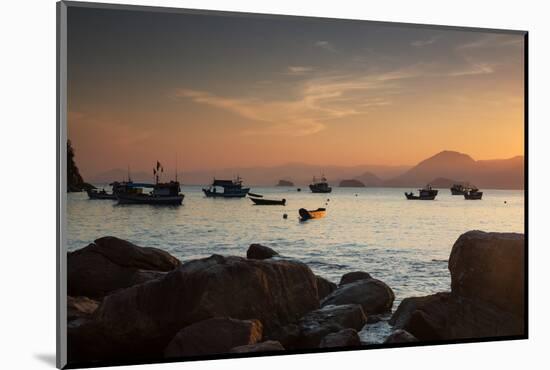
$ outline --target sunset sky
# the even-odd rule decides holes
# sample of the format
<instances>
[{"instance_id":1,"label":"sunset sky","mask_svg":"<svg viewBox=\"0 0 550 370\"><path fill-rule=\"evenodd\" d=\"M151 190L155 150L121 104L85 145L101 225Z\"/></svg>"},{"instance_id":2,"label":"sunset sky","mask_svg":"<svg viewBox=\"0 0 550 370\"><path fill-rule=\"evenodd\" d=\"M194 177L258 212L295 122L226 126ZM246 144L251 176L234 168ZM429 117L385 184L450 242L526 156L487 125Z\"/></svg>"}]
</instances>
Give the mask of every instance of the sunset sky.
<instances>
[{"instance_id":1,"label":"sunset sky","mask_svg":"<svg viewBox=\"0 0 550 370\"><path fill-rule=\"evenodd\" d=\"M398 165L414 164L444 149L464 152L476 159L507 158L523 154L523 68L523 35L519 33L490 33L435 29L365 22L281 17L211 16L78 8L70 7L68 13L68 90L69 94L68 135L76 151L76 160L84 177L129 165L135 170L149 170L157 159L173 169L176 156L181 170L277 165L292 162L347 166L367 164Z\"/></svg>"}]
</instances>

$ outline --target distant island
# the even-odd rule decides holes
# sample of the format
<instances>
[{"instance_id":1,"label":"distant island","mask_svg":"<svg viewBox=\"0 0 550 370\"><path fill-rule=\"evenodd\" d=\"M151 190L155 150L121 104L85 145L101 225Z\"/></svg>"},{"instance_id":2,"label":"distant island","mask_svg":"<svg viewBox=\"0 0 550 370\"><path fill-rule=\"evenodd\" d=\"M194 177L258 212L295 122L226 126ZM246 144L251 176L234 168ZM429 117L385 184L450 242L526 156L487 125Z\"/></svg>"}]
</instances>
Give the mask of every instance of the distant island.
<instances>
[{"instance_id":1,"label":"distant island","mask_svg":"<svg viewBox=\"0 0 550 370\"><path fill-rule=\"evenodd\" d=\"M360 181L356 179L347 179L340 181L339 186L340 187L365 187L365 184Z\"/></svg>"},{"instance_id":2,"label":"distant island","mask_svg":"<svg viewBox=\"0 0 550 370\"><path fill-rule=\"evenodd\" d=\"M277 184L276 186L280 186L282 187L287 186L285 187L290 187L294 186L294 183L290 181L281 179Z\"/></svg>"}]
</instances>

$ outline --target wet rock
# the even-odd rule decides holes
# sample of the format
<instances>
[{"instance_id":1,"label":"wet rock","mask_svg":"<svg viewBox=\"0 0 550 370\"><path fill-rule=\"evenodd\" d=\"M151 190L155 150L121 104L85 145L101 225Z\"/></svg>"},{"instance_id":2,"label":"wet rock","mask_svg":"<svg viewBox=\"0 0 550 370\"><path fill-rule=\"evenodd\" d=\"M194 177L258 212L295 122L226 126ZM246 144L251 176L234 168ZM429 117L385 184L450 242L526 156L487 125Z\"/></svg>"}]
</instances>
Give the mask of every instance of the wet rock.
<instances>
[{"instance_id":1,"label":"wet rock","mask_svg":"<svg viewBox=\"0 0 550 370\"><path fill-rule=\"evenodd\" d=\"M153 358L161 356L168 343L180 329L200 321L215 317L230 317L243 320L253 318L262 322L265 333L268 337L279 328L296 321L306 313L319 307L315 277L307 265L299 262L286 260L255 260L214 255L208 258L191 261L157 279L116 292L106 297L94 315L93 323L104 338L96 343L94 351L102 353L100 359L120 359L137 357ZM85 352L80 357L87 357Z\"/></svg>"},{"instance_id":2,"label":"wet rock","mask_svg":"<svg viewBox=\"0 0 550 370\"><path fill-rule=\"evenodd\" d=\"M317 275L316 276L318 293L320 301L324 298L332 292L337 288L337 285L324 278Z\"/></svg>"},{"instance_id":3,"label":"wet rock","mask_svg":"<svg viewBox=\"0 0 550 370\"><path fill-rule=\"evenodd\" d=\"M361 280L370 279L372 278L370 274L366 272L360 271L354 271L356 272L352 272L344 274L341 278L339 285L340 286Z\"/></svg>"},{"instance_id":4,"label":"wet rock","mask_svg":"<svg viewBox=\"0 0 550 370\"><path fill-rule=\"evenodd\" d=\"M392 315L388 323L396 329L402 329L408 322L413 312L417 310L418 308L423 306L423 304L429 300L431 296L426 296L422 297L411 297L403 299L397 309Z\"/></svg>"},{"instance_id":5,"label":"wet rock","mask_svg":"<svg viewBox=\"0 0 550 370\"><path fill-rule=\"evenodd\" d=\"M260 244L251 244L248 249L247 252L247 258L250 259L255 259L259 260L268 259L278 255L278 253L272 249L266 246L264 246Z\"/></svg>"},{"instance_id":6,"label":"wet rock","mask_svg":"<svg viewBox=\"0 0 550 370\"><path fill-rule=\"evenodd\" d=\"M317 348L323 338L328 334L341 331L342 329L351 328L359 331L367 322L367 318L360 305L356 304L345 304L336 306L333 305L325 306L320 309L311 312L306 315L299 321L300 331L300 337L298 347L303 348Z\"/></svg>"},{"instance_id":7,"label":"wet rock","mask_svg":"<svg viewBox=\"0 0 550 370\"><path fill-rule=\"evenodd\" d=\"M181 357L214 354L228 353L232 348L245 345L253 345L259 342L262 337L262 324L257 320L238 320L230 318L211 318L188 326L179 331L176 335L170 342L164 352L165 357Z\"/></svg>"},{"instance_id":8,"label":"wet rock","mask_svg":"<svg viewBox=\"0 0 550 370\"><path fill-rule=\"evenodd\" d=\"M298 343L300 339L300 328L298 324L294 323L291 323L280 327L273 330L269 337L265 338L267 339L280 342L285 348L289 349L293 349L298 347Z\"/></svg>"},{"instance_id":9,"label":"wet rock","mask_svg":"<svg viewBox=\"0 0 550 370\"><path fill-rule=\"evenodd\" d=\"M369 315L367 320L367 324L374 324L384 320L387 315L381 314L377 314L379 315Z\"/></svg>"},{"instance_id":10,"label":"wet rock","mask_svg":"<svg viewBox=\"0 0 550 370\"><path fill-rule=\"evenodd\" d=\"M68 295L75 296L85 296L96 299L100 299L114 291L142 283L149 280L164 276L164 272L172 270L180 266L179 260L164 251L154 248L139 247L129 242L113 237L103 237L86 247L76 251L68 253L67 260L67 287Z\"/></svg>"},{"instance_id":11,"label":"wet rock","mask_svg":"<svg viewBox=\"0 0 550 370\"><path fill-rule=\"evenodd\" d=\"M359 280L352 283L346 284L339 287L321 302L322 307L329 305L354 304L360 304L367 315L385 313L391 311L392 305L395 298L393 291L387 284L379 280L370 278L372 279Z\"/></svg>"},{"instance_id":12,"label":"wet rock","mask_svg":"<svg viewBox=\"0 0 550 370\"><path fill-rule=\"evenodd\" d=\"M235 347L230 350L230 353L246 353L265 352L284 351L285 349L280 342L271 340L266 341L259 343L246 345Z\"/></svg>"},{"instance_id":13,"label":"wet rock","mask_svg":"<svg viewBox=\"0 0 550 370\"><path fill-rule=\"evenodd\" d=\"M524 255L525 247L523 234L511 233L488 233L480 231L469 231L459 237L453 246L449 260L449 269L451 273L451 289L454 294L464 297L489 302L502 309L523 317L524 311L524 294L525 274Z\"/></svg>"},{"instance_id":14,"label":"wet rock","mask_svg":"<svg viewBox=\"0 0 550 370\"><path fill-rule=\"evenodd\" d=\"M97 308L99 304L97 301L90 299L86 297L75 297L67 296L67 320L70 321L84 318L88 318L94 313Z\"/></svg>"},{"instance_id":15,"label":"wet rock","mask_svg":"<svg viewBox=\"0 0 550 370\"><path fill-rule=\"evenodd\" d=\"M384 343L393 344L401 343L405 343L418 342L418 339L408 332L404 330L400 329L394 331L385 339Z\"/></svg>"},{"instance_id":16,"label":"wet rock","mask_svg":"<svg viewBox=\"0 0 550 370\"><path fill-rule=\"evenodd\" d=\"M347 328L339 331L335 333L331 333L327 335L322 339L318 348L348 347L359 346L361 345L360 339L356 330L351 328Z\"/></svg>"}]
</instances>

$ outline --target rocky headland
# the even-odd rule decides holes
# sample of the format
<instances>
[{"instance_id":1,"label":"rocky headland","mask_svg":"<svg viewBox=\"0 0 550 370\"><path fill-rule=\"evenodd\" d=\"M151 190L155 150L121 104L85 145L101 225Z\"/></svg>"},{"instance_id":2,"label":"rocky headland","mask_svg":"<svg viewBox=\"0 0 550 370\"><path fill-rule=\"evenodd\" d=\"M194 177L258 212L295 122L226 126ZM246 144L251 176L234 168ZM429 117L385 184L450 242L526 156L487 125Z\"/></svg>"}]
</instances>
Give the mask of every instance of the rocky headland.
<instances>
[{"instance_id":1,"label":"rocky headland","mask_svg":"<svg viewBox=\"0 0 550 370\"><path fill-rule=\"evenodd\" d=\"M524 335L524 235L520 234L471 231L460 236L454 245L450 257L451 291L420 297L410 297L403 299L395 312L391 312L395 296L391 287L362 270L345 274L338 285L314 274L306 264L280 255L271 249L257 244L251 245L245 257L213 255L207 258L182 262L160 249L141 247L114 237L103 237L82 249L68 253L68 357L71 364L99 361L128 361L175 358L233 353L268 353L285 350L369 346L361 342L358 333L374 320L388 320L394 330L384 342L389 344Z\"/></svg>"}]
</instances>

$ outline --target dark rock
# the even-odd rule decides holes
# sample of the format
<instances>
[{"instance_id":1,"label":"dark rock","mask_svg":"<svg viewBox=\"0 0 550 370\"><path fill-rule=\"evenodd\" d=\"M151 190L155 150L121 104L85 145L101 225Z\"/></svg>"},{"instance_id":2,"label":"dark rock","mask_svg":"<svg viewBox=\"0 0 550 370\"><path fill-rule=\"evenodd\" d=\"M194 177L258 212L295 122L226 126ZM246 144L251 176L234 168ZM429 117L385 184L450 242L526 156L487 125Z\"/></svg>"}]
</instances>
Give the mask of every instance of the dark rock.
<instances>
[{"instance_id":1,"label":"dark rock","mask_svg":"<svg viewBox=\"0 0 550 370\"><path fill-rule=\"evenodd\" d=\"M70 321L85 318L89 318L95 311L98 307L99 303L86 297L77 297L67 296L67 320Z\"/></svg>"},{"instance_id":2,"label":"dark rock","mask_svg":"<svg viewBox=\"0 0 550 370\"><path fill-rule=\"evenodd\" d=\"M418 342L418 339L408 332L404 330L400 329L394 331L385 339L384 343L392 344L401 343L405 343Z\"/></svg>"},{"instance_id":3,"label":"dark rock","mask_svg":"<svg viewBox=\"0 0 550 370\"><path fill-rule=\"evenodd\" d=\"M388 315L386 314L379 314L375 315L369 315L367 320L367 324L373 324L382 321Z\"/></svg>"},{"instance_id":4,"label":"dark rock","mask_svg":"<svg viewBox=\"0 0 550 370\"><path fill-rule=\"evenodd\" d=\"M67 272L68 280L67 295L76 296L84 296L99 299L119 289L125 288L164 276L163 272L172 270L180 265L180 261L168 253L159 249L140 247L115 237L103 237L86 247L76 251L68 253L68 268Z\"/></svg>"},{"instance_id":5,"label":"dark rock","mask_svg":"<svg viewBox=\"0 0 550 370\"><path fill-rule=\"evenodd\" d=\"M332 305L326 306L320 309L311 312L306 315L299 321L300 331L300 337L298 347L303 348L317 348L322 338L331 333L341 331L342 329L351 328L359 331L367 322L367 318L360 305L356 304L345 304L336 306Z\"/></svg>"},{"instance_id":6,"label":"dark rock","mask_svg":"<svg viewBox=\"0 0 550 370\"><path fill-rule=\"evenodd\" d=\"M391 311L392 305L395 297L393 291L388 285L381 281L376 279L367 279L353 282L339 287L321 302L321 306L348 304L361 304L363 309L367 315L385 313Z\"/></svg>"},{"instance_id":7,"label":"dark rock","mask_svg":"<svg viewBox=\"0 0 550 370\"><path fill-rule=\"evenodd\" d=\"M164 352L165 357L181 357L214 354L228 353L232 348L245 345L253 345L259 342L262 337L262 324L257 320L238 320L230 318L213 318L193 324L182 329L177 334L170 342Z\"/></svg>"},{"instance_id":8,"label":"dark rock","mask_svg":"<svg viewBox=\"0 0 550 370\"><path fill-rule=\"evenodd\" d=\"M347 328L335 333L331 333L325 336L321 341L319 347L322 348L345 347L360 346L361 344L360 339L356 330L351 328Z\"/></svg>"},{"instance_id":9,"label":"dark rock","mask_svg":"<svg viewBox=\"0 0 550 370\"><path fill-rule=\"evenodd\" d=\"M397 309L390 318L389 323L391 325L396 329L402 329L408 322L413 312L423 305L425 302L429 300L431 296L425 296L423 297L411 297L403 299Z\"/></svg>"},{"instance_id":10,"label":"dark rock","mask_svg":"<svg viewBox=\"0 0 550 370\"><path fill-rule=\"evenodd\" d=\"M261 343L245 345L232 348L229 353L246 353L263 352L284 351L285 349L280 342L276 341L269 340Z\"/></svg>"},{"instance_id":11,"label":"dark rock","mask_svg":"<svg viewBox=\"0 0 550 370\"><path fill-rule=\"evenodd\" d=\"M464 339L490 337L521 335L524 333L523 318L506 311L501 310L496 306L486 302L465 298L449 293L436 293L438 294L417 298L414 310L411 303L407 309L397 310L402 312L395 321L398 325L421 341Z\"/></svg>"},{"instance_id":12,"label":"dark rock","mask_svg":"<svg viewBox=\"0 0 550 370\"><path fill-rule=\"evenodd\" d=\"M300 339L300 327L294 323L289 324L285 325L275 329L267 339L268 339L280 342L285 348L298 348L298 343Z\"/></svg>"},{"instance_id":13,"label":"dark rock","mask_svg":"<svg viewBox=\"0 0 550 370\"><path fill-rule=\"evenodd\" d=\"M366 272L360 271L355 271L357 272L352 272L344 274L341 278L340 282L339 283L340 286L361 280L370 279L372 278L370 274Z\"/></svg>"},{"instance_id":14,"label":"dark rock","mask_svg":"<svg viewBox=\"0 0 550 370\"><path fill-rule=\"evenodd\" d=\"M260 244L251 244L248 249L247 252L247 258L250 259L254 259L259 260L268 259L278 255L278 253L272 249L266 246L264 246Z\"/></svg>"},{"instance_id":15,"label":"dark rock","mask_svg":"<svg viewBox=\"0 0 550 370\"><path fill-rule=\"evenodd\" d=\"M331 293L332 292L337 288L337 285L324 278L317 275L316 274L317 285L319 300L321 300Z\"/></svg>"},{"instance_id":16,"label":"dark rock","mask_svg":"<svg viewBox=\"0 0 550 370\"><path fill-rule=\"evenodd\" d=\"M127 359L136 356L143 358L157 358L161 356L168 343L180 329L200 321L215 317L230 317L243 320L253 318L262 322L265 333L268 337L279 328L296 321L306 313L319 307L315 277L306 264L287 260L255 260L214 255L208 258L191 261L161 278L128 288L106 296L93 317L94 329L103 335L103 340L96 340L94 354L99 354L94 359ZM79 353L79 358L86 358L88 353Z\"/></svg>"},{"instance_id":17,"label":"dark rock","mask_svg":"<svg viewBox=\"0 0 550 370\"><path fill-rule=\"evenodd\" d=\"M449 260L449 269L451 273L451 285L453 294L477 300L481 300L489 302L504 310L512 312L522 317L524 313L524 295L525 274L524 255L525 247L523 234L511 233L488 233L480 231L469 231L458 238L452 249Z\"/></svg>"}]
</instances>

